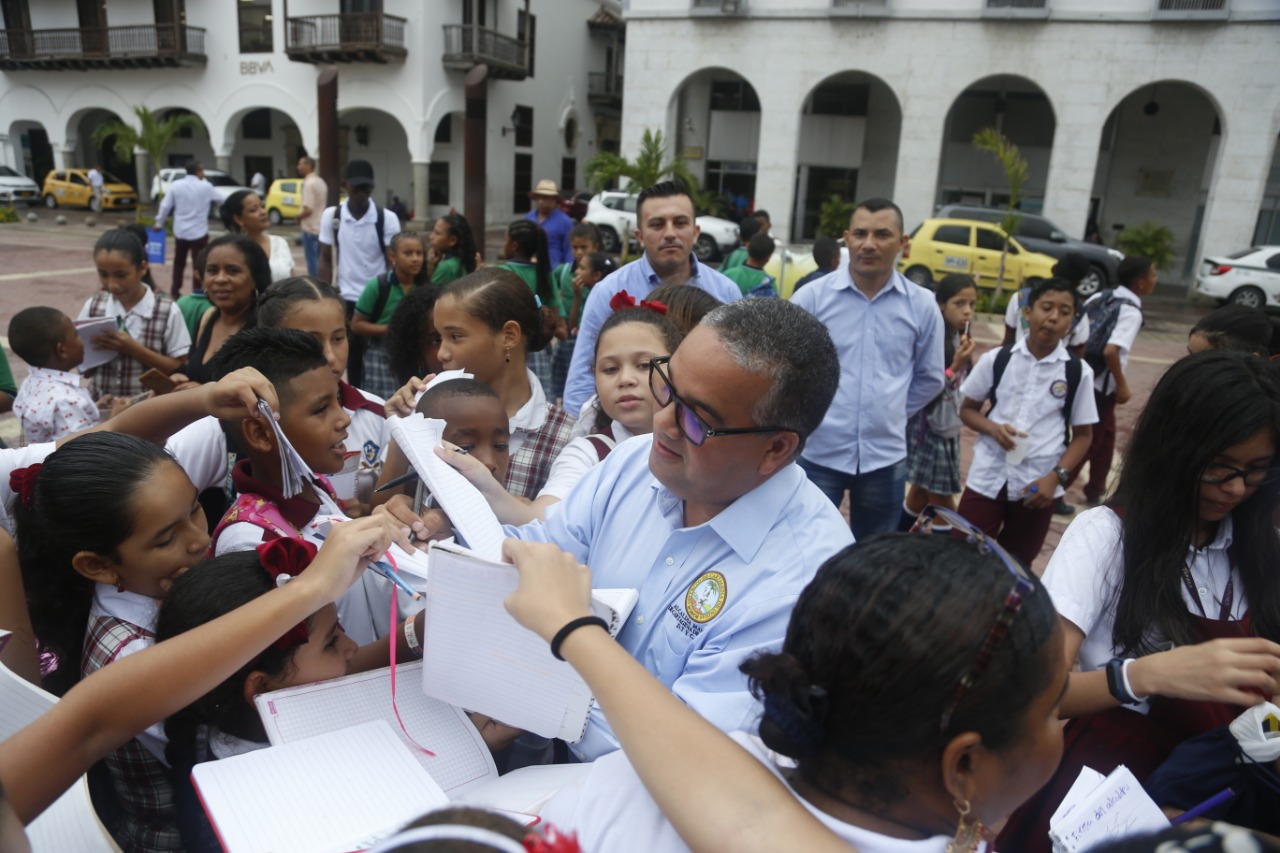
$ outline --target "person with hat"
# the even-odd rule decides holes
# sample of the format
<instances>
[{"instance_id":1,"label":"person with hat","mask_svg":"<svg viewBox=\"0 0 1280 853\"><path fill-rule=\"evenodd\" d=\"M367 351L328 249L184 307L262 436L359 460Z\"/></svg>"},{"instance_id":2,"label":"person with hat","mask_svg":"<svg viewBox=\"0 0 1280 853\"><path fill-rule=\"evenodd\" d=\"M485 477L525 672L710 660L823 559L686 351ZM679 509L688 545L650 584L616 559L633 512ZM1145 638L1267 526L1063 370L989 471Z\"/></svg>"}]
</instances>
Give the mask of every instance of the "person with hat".
<instances>
[{"instance_id":1,"label":"person with hat","mask_svg":"<svg viewBox=\"0 0 1280 853\"><path fill-rule=\"evenodd\" d=\"M559 208L561 194L554 180L542 178L528 195L535 205L525 218L538 224L546 233L550 265L553 269L573 258L568 236L574 225L573 220Z\"/></svg>"},{"instance_id":2,"label":"person with hat","mask_svg":"<svg viewBox=\"0 0 1280 853\"><path fill-rule=\"evenodd\" d=\"M374 186L373 166L366 160L357 159L348 162L343 183L349 197L344 203L325 209L320 222L320 257L318 277L338 289L346 307L347 319L351 319L356 304L367 282L388 270L386 250L401 229L399 217L392 211L378 207L371 197ZM364 338L351 336L348 363L348 382L360 388L363 377Z\"/></svg>"}]
</instances>

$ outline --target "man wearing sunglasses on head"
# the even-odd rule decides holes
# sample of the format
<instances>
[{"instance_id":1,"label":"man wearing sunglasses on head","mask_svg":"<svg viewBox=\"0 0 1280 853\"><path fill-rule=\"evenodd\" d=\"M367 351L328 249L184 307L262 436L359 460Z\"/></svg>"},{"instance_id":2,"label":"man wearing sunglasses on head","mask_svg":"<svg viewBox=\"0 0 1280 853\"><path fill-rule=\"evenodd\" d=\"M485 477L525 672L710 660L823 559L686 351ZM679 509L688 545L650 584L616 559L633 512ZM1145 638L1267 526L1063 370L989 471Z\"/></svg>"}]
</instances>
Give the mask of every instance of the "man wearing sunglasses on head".
<instances>
[{"instance_id":1,"label":"man wearing sunglasses on head","mask_svg":"<svg viewBox=\"0 0 1280 853\"><path fill-rule=\"evenodd\" d=\"M760 711L738 666L755 651L779 649L796 599L823 561L853 541L846 521L795 463L807 437L822 420L839 380L836 349L822 324L802 310L781 300L744 300L716 308L687 336L671 357L653 360L649 382L657 404L653 433L619 444L544 520L506 529L510 537L556 544L590 567L596 588L638 588L639 601L617 640L688 705L726 732L752 726ZM594 708L584 739L570 748L586 761L619 748L608 723ZM439 529L441 518L425 517L429 529Z\"/></svg>"}]
</instances>

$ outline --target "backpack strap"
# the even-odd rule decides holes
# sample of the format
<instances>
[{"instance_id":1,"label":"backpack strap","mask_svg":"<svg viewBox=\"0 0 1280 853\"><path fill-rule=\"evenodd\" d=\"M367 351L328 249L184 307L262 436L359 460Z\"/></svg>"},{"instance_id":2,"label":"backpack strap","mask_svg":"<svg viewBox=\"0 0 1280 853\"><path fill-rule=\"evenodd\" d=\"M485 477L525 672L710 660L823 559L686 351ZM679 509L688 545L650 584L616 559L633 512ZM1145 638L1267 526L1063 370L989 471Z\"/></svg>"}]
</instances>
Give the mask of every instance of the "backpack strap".
<instances>
[{"instance_id":1,"label":"backpack strap","mask_svg":"<svg viewBox=\"0 0 1280 853\"><path fill-rule=\"evenodd\" d=\"M300 532L284 518L278 507L260 495L248 493L242 493L216 526L212 534L206 557L214 557L219 536L226 528L234 524L244 522L261 528L264 532L264 541L271 541L282 538L301 538Z\"/></svg>"},{"instance_id":2,"label":"backpack strap","mask_svg":"<svg viewBox=\"0 0 1280 853\"><path fill-rule=\"evenodd\" d=\"M333 211L333 216L331 221L332 239L332 263L333 279L330 283L337 288L339 275L339 235L342 204L328 208Z\"/></svg>"},{"instance_id":3,"label":"backpack strap","mask_svg":"<svg viewBox=\"0 0 1280 853\"><path fill-rule=\"evenodd\" d=\"M375 227L379 250L385 253L384 218L384 211L382 207L371 201L375 205L376 213Z\"/></svg>"},{"instance_id":4,"label":"backpack strap","mask_svg":"<svg viewBox=\"0 0 1280 853\"><path fill-rule=\"evenodd\" d=\"M993 366L993 376L991 389L987 397L993 410L997 401L997 390L1010 360L1013 345L1001 346L996 355Z\"/></svg>"},{"instance_id":5,"label":"backpack strap","mask_svg":"<svg viewBox=\"0 0 1280 853\"><path fill-rule=\"evenodd\" d=\"M611 437L600 434L593 434L585 437L588 442L590 442L597 452L598 460L602 462L616 445L616 443Z\"/></svg>"},{"instance_id":6,"label":"backpack strap","mask_svg":"<svg viewBox=\"0 0 1280 853\"><path fill-rule=\"evenodd\" d=\"M1082 376L1081 359L1071 354L1065 368L1067 391L1064 401L1064 416L1065 424L1064 443L1069 445L1071 441L1071 417L1076 396Z\"/></svg>"},{"instance_id":7,"label":"backpack strap","mask_svg":"<svg viewBox=\"0 0 1280 853\"><path fill-rule=\"evenodd\" d=\"M372 315L368 318L370 322L377 324L379 322L390 296L392 285L390 279L392 272L388 271L378 275L376 279L378 286L378 293Z\"/></svg>"}]
</instances>

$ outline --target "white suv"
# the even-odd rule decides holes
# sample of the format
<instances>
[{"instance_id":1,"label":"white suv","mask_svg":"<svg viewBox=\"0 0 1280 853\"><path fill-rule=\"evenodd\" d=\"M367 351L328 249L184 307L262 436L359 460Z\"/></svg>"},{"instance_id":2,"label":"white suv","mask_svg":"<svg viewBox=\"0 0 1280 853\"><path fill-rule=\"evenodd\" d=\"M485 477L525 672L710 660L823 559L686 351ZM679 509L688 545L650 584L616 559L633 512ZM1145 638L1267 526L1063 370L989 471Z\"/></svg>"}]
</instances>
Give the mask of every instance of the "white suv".
<instances>
[{"instance_id":1,"label":"white suv","mask_svg":"<svg viewBox=\"0 0 1280 853\"><path fill-rule=\"evenodd\" d=\"M624 235L631 244L635 243L637 195L616 191L603 191L590 199L584 220L596 225L601 232L603 247L606 252L620 253ZM701 230L694 251L699 261L714 261L736 248L739 242L738 226L730 220L709 216L697 216L696 223Z\"/></svg>"}]
</instances>

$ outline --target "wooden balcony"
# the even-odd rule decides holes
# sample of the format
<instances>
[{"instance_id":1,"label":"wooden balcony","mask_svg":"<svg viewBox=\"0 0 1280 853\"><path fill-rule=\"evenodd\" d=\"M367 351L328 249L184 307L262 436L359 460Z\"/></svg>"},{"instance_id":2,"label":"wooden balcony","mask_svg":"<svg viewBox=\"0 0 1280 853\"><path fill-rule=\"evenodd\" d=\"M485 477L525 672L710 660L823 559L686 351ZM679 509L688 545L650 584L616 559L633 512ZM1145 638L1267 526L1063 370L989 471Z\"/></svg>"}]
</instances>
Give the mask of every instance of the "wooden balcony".
<instances>
[{"instance_id":1,"label":"wooden balcony","mask_svg":"<svg viewBox=\"0 0 1280 853\"><path fill-rule=\"evenodd\" d=\"M384 64L392 62L403 62L407 53L405 45L405 19L379 12L364 12L287 18L286 53L291 60L315 64L365 62Z\"/></svg>"},{"instance_id":2,"label":"wooden balcony","mask_svg":"<svg viewBox=\"0 0 1280 853\"><path fill-rule=\"evenodd\" d=\"M144 25L28 30L0 29L0 70L82 70L204 66L207 61L204 45L205 29L174 24Z\"/></svg>"},{"instance_id":3,"label":"wooden balcony","mask_svg":"<svg viewBox=\"0 0 1280 853\"><path fill-rule=\"evenodd\" d=\"M523 41L474 24L444 24L445 48L442 59L446 69L466 71L479 64L488 65L491 76L501 79L522 80L528 76L527 48Z\"/></svg>"},{"instance_id":4,"label":"wooden balcony","mask_svg":"<svg viewBox=\"0 0 1280 853\"><path fill-rule=\"evenodd\" d=\"M619 74L610 74L603 72L589 72L588 77L588 101L592 106L620 114L623 92L623 77Z\"/></svg>"}]
</instances>

